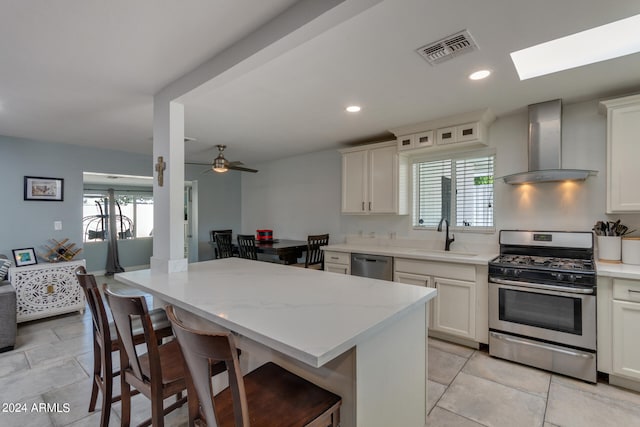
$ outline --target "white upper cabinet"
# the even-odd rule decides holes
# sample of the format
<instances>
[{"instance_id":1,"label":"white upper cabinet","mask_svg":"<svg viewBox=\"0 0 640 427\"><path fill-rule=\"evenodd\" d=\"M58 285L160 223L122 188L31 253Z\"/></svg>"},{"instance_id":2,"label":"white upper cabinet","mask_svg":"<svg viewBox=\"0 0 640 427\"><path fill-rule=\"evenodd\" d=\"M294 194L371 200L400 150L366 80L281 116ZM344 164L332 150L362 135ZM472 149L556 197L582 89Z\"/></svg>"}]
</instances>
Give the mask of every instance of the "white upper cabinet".
<instances>
[{"instance_id":1,"label":"white upper cabinet","mask_svg":"<svg viewBox=\"0 0 640 427\"><path fill-rule=\"evenodd\" d=\"M637 190L637 186L640 181L640 168L637 163L640 158L640 95L636 95L600 102L606 109L607 117L607 213L617 213L640 212L640 194Z\"/></svg>"},{"instance_id":2,"label":"white upper cabinet","mask_svg":"<svg viewBox=\"0 0 640 427\"><path fill-rule=\"evenodd\" d=\"M496 119L489 109L478 111L424 122L391 130L397 137L397 147L400 152L425 152L444 148L464 146L488 145L488 127Z\"/></svg>"},{"instance_id":3,"label":"white upper cabinet","mask_svg":"<svg viewBox=\"0 0 640 427\"><path fill-rule=\"evenodd\" d=\"M408 169L405 158L401 161L397 153L396 142L388 142L341 150L342 156L342 213L349 214L407 214L406 190L401 190L401 185L406 183Z\"/></svg>"}]
</instances>

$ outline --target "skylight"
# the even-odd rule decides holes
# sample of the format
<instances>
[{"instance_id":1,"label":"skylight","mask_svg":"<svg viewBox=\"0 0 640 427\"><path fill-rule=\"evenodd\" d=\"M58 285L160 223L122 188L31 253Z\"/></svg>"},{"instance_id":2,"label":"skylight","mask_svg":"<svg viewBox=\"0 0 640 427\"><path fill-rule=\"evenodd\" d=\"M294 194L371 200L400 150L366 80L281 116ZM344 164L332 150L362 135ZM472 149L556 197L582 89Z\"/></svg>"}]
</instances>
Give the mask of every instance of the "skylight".
<instances>
[{"instance_id":1,"label":"skylight","mask_svg":"<svg viewBox=\"0 0 640 427\"><path fill-rule=\"evenodd\" d=\"M640 52L640 14L627 18L537 45L511 53L511 57L521 80L532 78L635 53Z\"/></svg>"}]
</instances>

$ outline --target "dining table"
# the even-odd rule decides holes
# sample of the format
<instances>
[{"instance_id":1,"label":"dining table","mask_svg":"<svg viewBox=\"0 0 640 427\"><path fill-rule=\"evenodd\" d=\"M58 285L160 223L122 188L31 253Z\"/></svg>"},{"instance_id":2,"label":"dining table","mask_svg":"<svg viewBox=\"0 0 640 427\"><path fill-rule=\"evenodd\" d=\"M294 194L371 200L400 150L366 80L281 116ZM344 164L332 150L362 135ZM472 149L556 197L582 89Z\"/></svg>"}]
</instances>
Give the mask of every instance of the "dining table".
<instances>
[{"instance_id":1,"label":"dining table","mask_svg":"<svg viewBox=\"0 0 640 427\"><path fill-rule=\"evenodd\" d=\"M277 256L280 261L286 265L295 264L307 249L307 241L303 240L283 239L274 239L270 241L260 241L256 240L256 249L257 253L261 253L267 255ZM237 252L237 242L234 238L233 242L234 252ZM210 244L215 247L215 241L211 241Z\"/></svg>"}]
</instances>

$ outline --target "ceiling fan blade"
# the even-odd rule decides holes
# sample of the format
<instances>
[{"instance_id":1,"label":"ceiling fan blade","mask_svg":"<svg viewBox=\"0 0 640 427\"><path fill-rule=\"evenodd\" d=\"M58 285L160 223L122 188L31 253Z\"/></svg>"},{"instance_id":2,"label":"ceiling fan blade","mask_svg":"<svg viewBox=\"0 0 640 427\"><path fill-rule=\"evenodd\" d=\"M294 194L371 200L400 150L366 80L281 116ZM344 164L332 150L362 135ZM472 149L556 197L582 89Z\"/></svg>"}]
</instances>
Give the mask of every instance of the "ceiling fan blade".
<instances>
[{"instance_id":1,"label":"ceiling fan blade","mask_svg":"<svg viewBox=\"0 0 640 427\"><path fill-rule=\"evenodd\" d=\"M209 168L204 170L199 174L204 174L212 172L212 170L213 169Z\"/></svg>"},{"instance_id":2,"label":"ceiling fan blade","mask_svg":"<svg viewBox=\"0 0 640 427\"><path fill-rule=\"evenodd\" d=\"M207 166L211 166L211 163L203 163L189 162L185 162L185 165L196 165Z\"/></svg>"},{"instance_id":3,"label":"ceiling fan blade","mask_svg":"<svg viewBox=\"0 0 640 427\"><path fill-rule=\"evenodd\" d=\"M230 162L228 160L227 165L228 166L239 166L244 165L244 163L239 161L236 161Z\"/></svg>"},{"instance_id":4,"label":"ceiling fan blade","mask_svg":"<svg viewBox=\"0 0 640 427\"><path fill-rule=\"evenodd\" d=\"M259 170L244 167L238 166L230 166L232 165L226 167L231 170L234 170L246 172L257 173L258 171Z\"/></svg>"}]
</instances>

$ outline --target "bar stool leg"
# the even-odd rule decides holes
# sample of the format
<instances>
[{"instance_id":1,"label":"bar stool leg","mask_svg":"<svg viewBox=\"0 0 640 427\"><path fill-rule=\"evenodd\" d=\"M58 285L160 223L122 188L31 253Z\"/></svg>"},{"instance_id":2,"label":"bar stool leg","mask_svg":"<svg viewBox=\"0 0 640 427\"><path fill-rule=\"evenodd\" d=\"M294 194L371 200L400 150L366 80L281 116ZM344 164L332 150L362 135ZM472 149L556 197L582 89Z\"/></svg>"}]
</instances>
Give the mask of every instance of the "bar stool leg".
<instances>
[{"instance_id":1,"label":"bar stool leg","mask_svg":"<svg viewBox=\"0 0 640 427\"><path fill-rule=\"evenodd\" d=\"M101 367L100 352L101 350L98 345L94 337L93 345L94 343L94 348L93 353L94 357L93 372L92 384L92 388L89 406L88 412L94 412L97 400L98 388L98 383L97 381L100 377L101 372L100 371Z\"/></svg>"}]
</instances>

